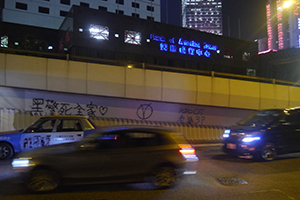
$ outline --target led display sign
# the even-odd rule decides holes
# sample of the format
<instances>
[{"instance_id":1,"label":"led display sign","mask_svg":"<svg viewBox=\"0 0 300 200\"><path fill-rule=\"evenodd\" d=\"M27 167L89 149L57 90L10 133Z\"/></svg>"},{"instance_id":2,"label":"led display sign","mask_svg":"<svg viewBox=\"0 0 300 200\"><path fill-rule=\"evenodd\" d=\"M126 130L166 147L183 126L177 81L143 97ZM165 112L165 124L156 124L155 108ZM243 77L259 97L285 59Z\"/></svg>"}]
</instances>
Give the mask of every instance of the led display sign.
<instances>
[{"instance_id":1,"label":"led display sign","mask_svg":"<svg viewBox=\"0 0 300 200\"><path fill-rule=\"evenodd\" d=\"M126 30L125 33L125 40L124 42L129 44L140 45L141 45L141 33L139 32L132 31Z\"/></svg>"},{"instance_id":2,"label":"led display sign","mask_svg":"<svg viewBox=\"0 0 300 200\"><path fill-rule=\"evenodd\" d=\"M188 40L181 38L172 37L167 39L165 36L157 35L153 33L151 34L150 35L150 39L154 41L156 41L160 43L159 45L160 51L170 52L175 53L184 54L182 55L201 56L210 57L211 55L211 51L217 51L218 53L218 47L215 45L210 44L203 42L202 44L199 42L192 40Z\"/></svg>"},{"instance_id":3,"label":"led display sign","mask_svg":"<svg viewBox=\"0 0 300 200\"><path fill-rule=\"evenodd\" d=\"M8 47L8 36L2 36L1 39L1 47Z\"/></svg>"},{"instance_id":4,"label":"led display sign","mask_svg":"<svg viewBox=\"0 0 300 200\"><path fill-rule=\"evenodd\" d=\"M89 31L90 33L90 37L93 38L101 40L109 40L109 28L104 26L96 25L91 24L90 27Z\"/></svg>"}]
</instances>

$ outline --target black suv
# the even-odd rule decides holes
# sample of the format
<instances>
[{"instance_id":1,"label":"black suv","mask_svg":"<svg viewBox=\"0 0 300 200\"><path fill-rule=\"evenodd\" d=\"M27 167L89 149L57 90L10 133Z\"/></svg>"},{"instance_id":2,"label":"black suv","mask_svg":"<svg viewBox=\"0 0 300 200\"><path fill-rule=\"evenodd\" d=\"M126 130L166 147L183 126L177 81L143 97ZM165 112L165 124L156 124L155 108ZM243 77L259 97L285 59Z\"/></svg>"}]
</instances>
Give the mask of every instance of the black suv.
<instances>
[{"instance_id":1,"label":"black suv","mask_svg":"<svg viewBox=\"0 0 300 200\"><path fill-rule=\"evenodd\" d=\"M17 158L13 159L12 165L14 169L22 173L25 177L27 189L37 192L49 191L56 188L61 184L81 184L127 182L141 182L148 180L158 187L165 188L173 186L176 182L178 177L186 173L190 173L193 169L187 169L188 165L198 161L195 151L186 141L182 135L168 129L155 127L135 126L115 126L111 127L103 128L93 130L91 134L79 142L55 145L20 153Z\"/></svg>"},{"instance_id":2,"label":"black suv","mask_svg":"<svg viewBox=\"0 0 300 200\"><path fill-rule=\"evenodd\" d=\"M279 109L272 109L257 111L251 114L234 125L225 131L223 135L224 143L224 147L223 145L224 152L246 158L253 158L260 160L270 161L275 159L276 155L295 152L300 152L300 108L294 107L295 108Z\"/></svg>"}]
</instances>

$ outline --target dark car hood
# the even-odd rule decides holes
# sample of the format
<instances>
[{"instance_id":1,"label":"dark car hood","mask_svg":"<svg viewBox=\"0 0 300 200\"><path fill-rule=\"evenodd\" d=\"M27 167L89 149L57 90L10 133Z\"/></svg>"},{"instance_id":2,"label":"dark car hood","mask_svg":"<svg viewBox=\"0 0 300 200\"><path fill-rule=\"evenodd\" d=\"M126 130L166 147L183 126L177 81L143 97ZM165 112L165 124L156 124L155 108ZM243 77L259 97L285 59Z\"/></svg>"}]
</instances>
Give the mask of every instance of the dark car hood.
<instances>
[{"instance_id":1,"label":"dark car hood","mask_svg":"<svg viewBox=\"0 0 300 200\"><path fill-rule=\"evenodd\" d=\"M55 155L69 153L75 150L77 142L71 142L73 143L68 143L53 145L39 148L19 153L17 157L29 157L46 156Z\"/></svg>"},{"instance_id":2,"label":"dark car hood","mask_svg":"<svg viewBox=\"0 0 300 200\"><path fill-rule=\"evenodd\" d=\"M244 126L236 124L230 127L231 132L236 132L240 133L241 132L254 132L264 130L268 128L268 126Z\"/></svg>"}]
</instances>

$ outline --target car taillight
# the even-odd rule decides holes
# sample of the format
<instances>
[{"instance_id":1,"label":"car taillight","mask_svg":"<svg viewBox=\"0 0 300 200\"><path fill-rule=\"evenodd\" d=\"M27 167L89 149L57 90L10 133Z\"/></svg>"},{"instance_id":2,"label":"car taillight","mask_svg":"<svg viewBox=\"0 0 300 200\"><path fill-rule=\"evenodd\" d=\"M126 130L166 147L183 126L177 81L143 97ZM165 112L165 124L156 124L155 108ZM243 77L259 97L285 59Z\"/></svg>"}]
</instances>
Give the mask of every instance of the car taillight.
<instances>
[{"instance_id":1,"label":"car taillight","mask_svg":"<svg viewBox=\"0 0 300 200\"><path fill-rule=\"evenodd\" d=\"M179 150L182 155L195 155L195 150L191 145L185 144L184 145L182 144L178 145L180 146L180 150Z\"/></svg>"},{"instance_id":2,"label":"car taillight","mask_svg":"<svg viewBox=\"0 0 300 200\"><path fill-rule=\"evenodd\" d=\"M188 162L191 162L198 161L198 158L195 153L195 150L191 145L187 144L179 144L180 149L179 150L180 153L185 157Z\"/></svg>"}]
</instances>

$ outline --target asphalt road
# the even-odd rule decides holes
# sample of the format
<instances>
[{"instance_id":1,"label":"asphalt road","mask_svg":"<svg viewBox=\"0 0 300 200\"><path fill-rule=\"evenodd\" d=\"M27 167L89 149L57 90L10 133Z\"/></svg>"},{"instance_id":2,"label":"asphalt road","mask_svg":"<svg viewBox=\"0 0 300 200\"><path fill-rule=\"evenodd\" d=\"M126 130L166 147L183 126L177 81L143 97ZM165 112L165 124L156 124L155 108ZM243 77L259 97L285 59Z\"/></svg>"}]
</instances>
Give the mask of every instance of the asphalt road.
<instances>
[{"instance_id":1,"label":"asphalt road","mask_svg":"<svg viewBox=\"0 0 300 200\"><path fill-rule=\"evenodd\" d=\"M259 200L263 199L282 200L300 199L300 153L281 156L276 160L272 162L256 162L229 156L221 152L220 146L200 146L196 148L200 160L198 164L198 173L195 175L189 175L182 179L175 188L164 190L153 189L150 184L124 184L72 186L64 187L54 192L46 194L31 194L26 191L22 184L13 172L10 165L10 161L0 161L0 199L5 200L52 200L56 199L71 200L124 200L162 200L166 199L177 200L200 200L204 199L215 200L240 200Z\"/></svg>"}]
</instances>

